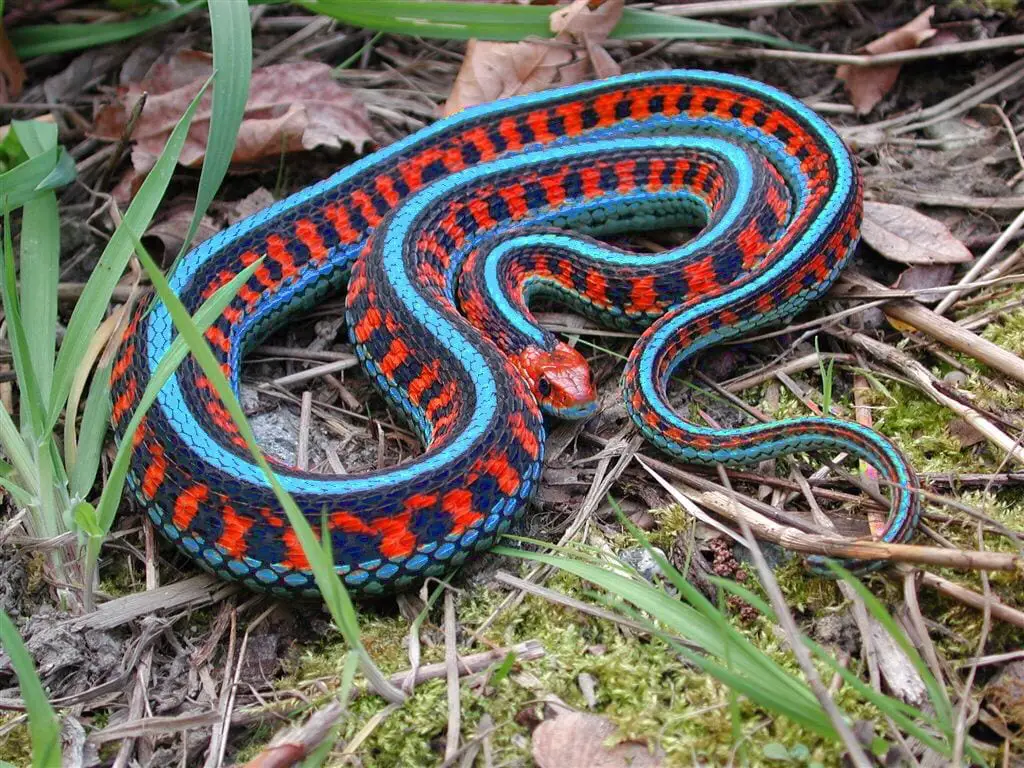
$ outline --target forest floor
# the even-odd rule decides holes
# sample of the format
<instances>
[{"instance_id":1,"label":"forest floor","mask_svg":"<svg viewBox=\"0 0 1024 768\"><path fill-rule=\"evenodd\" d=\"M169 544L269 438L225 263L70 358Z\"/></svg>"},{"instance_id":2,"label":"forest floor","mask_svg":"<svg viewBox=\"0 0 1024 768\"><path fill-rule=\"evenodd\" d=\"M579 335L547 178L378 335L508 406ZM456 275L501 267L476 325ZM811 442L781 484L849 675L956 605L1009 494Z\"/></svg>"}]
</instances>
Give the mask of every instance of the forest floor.
<instances>
[{"instance_id":1,"label":"forest floor","mask_svg":"<svg viewBox=\"0 0 1024 768\"><path fill-rule=\"evenodd\" d=\"M727 425L831 411L879 430L904 450L928 493L917 543L949 549L951 565L904 562L863 580L924 659L962 719L957 726L992 766L1024 759L1024 583L1020 572L956 567L955 553L1024 553L1024 472L1019 472L1024 419L1024 156L1024 66L1015 47L936 54L943 47L1024 33L1024 12L967 2L940 6L913 44L873 51L911 50L917 57L875 68L848 92L836 73L844 55L908 24L927 4L866 1L840 4L793 3L702 18L797 42L810 52L701 41L603 42L621 71L699 67L747 75L799 96L831 122L852 148L866 180L866 200L899 208L877 207L847 279L789 326L709 350L677 378L673 403L698 422ZM466 564L435 603L423 593L357 603L363 642L380 669L402 682L418 666L418 683L404 704L390 704L358 684L345 709L331 715L341 728L327 764L373 766L591 764L593 743L638 742L642 755L608 751L604 765L841 765L843 744L751 702L685 659L677 646L639 627L615 597L568 573L489 553ZM0 517L0 607L15 619L54 704L104 765L271 765L267 745L275 734L329 704L341 687L348 647L319 603L277 600L214 581L158 537L142 514L125 501L100 560L99 611L79 615L57 605L39 551ZM719 601L733 626L785 670L802 675L781 624L711 586L701 573L739 579L762 598L769 594L746 549L683 509L695 505L711 512L716 491L811 522L808 493L845 535L864 536L881 509L844 478L818 472L820 456L797 457L724 472L681 464L640 441L618 394L618 377L636 335L608 333L552 303L538 316L588 357L603 401L598 416L581 423L552 423L542 484L518 535L625 560L657 581L660 570L617 514L616 506L677 567ZM254 84L271 102L295 83L275 83L275 65L319 62L335 67L331 94L342 113L328 118L336 139L285 153L281 128L250 125L253 158L233 166L200 230L199 239L338 170L365 148L389 144L438 118L463 65L466 43L382 35L337 23L287 4L253 9ZM25 93L2 109L7 119L52 118L78 169L78 180L60 193L63 317L67 317L112 229L111 200L123 208L144 173L146 141L162 144L159 109L184 110L172 87L195 78L196 53L211 50L206 13L199 11L160 31L81 52L28 59ZM421 449L413 434L391 414L356 363L343 326L344 298L337 295L251 350L242 368L242 402L264 448L284 462L322 472L358 472L399 463ZM846 584L809 575L799 555L766 541L763 550L799 629L871 686L926 710L933 704L905 655ZM822 666L828 692L863 733L888 740L894 763L944 764ZM179 169L143 243L169 267L189 221L199 174L197 161ZM0 654L0 763L27 764L28 734L12 669ZM154 135L127 149L115 111L147 89ZM569 711L591 714L560 730L544 729ZM979 338L1008 352L1008 363L996 367ZM631 241L638 249L678 242L667 235ZM55 18L29 9L13 26ZM987 259L981 274L956 287L979 257ZM326 95L313 89L295 98L312 104ZM858 109L875 89L881 98L862 115ZM120 303L131 293L134 275L114 295Z\"/></svg>"}]
</instances>

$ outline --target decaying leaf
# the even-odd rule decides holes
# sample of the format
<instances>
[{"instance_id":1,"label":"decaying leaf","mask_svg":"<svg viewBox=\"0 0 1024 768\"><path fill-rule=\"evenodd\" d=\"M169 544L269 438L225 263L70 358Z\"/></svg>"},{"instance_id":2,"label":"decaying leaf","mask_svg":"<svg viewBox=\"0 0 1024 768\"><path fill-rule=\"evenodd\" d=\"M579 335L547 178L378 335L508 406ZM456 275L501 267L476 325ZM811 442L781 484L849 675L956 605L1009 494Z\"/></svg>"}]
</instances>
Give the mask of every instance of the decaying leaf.
<instances>
[{"instance_id":1,"label":"decaying leaf","mask_svg":"<svg viewBox=\"0 0 1024 768\"><path fill-rule=\"evenodd\" d=\"M847 92L858 114L867 114L881 101L894 85L899 75L900 64L879 66L861 67L842 65L837 68L836 77L845 83ZM931 20L934 14L934 6L930 6L908 23L888 33L866 45L861 51L870 54L889 53L917 48L936 34L936 30L931 27Z\"/></svg>"},{"instance_id":2,"label":"decaying leaf","mask_svg":"<svg viewBox=\"0 0 1024 768\"><path fill-rule=\"evenodd\" d=\"M173 201L161 207L161 218L147 230L141 240L155 260L166 266L176 257L183 243L194 212L195 200L186 198ZM219 228L210 216L203 216L192 242L194 246L213 236Z\"/></svg>"},{"instance_id":3,"label":"decaying leaf","mask_svg":"<svg viewBox=\"0 0 1024 768\"><path fill-rule=\"evenodd\" d=\"M288 152L349 144L361 152L371 140L369 119L364 106L351 92L333 79L329 65L316 62L292 62L257 69L253 73L250 95L232 159L232 163L247 164ZM148 93L148 100L132 135L135 142L132 154L133 168L139 173L145 173L152 167L176 122L212 72L212 59L208 54L185 50L154 66L145 80L119 88L114 102L99 109L92 135L113 141L120 137L131 109L143 92ZM180 157L180 164L197 168L202 163L210 125L211 94L207 94L201 104Z\"/></svg>"},{"instance_id":4,"label":"decaying leaf","mask_svg":"<svg viewBox=\"0 0 1024 768\"><path fill-rule=\"evenodd\" d=\"M864 203L864 218L862 226L862 237L865 242L880 254L893 261L906 264L949 264L969 262L974 258L970 251L940 222L905 206L870 201Z\"/></svg>"},{"instance_id":5,"label":"decaying leaf","mask_svg":"<svg viewBox=\"0 0 1024 768\"><path fill-rule=\"evenodd\" d=\"M936 303L944 298L946 293L942 292L928 293L926 289L949 285L954 275L954 266L950 264L934 264L930 265L914 265L910 266L900 274L894 286L895 288L909 291L916 291L915 300L922 303Z\"/></svg>"},{"instance_id":6,"label":"decaying leaf","mask_svg":"<svg viewBox=\"0 0 1024 768\"><path fill-rule=\"evenodd\" d=\"M228 225L233 224L270 206L275 202L273 194L264 187L259 187L247 196L230 204L225 211Z\"/></svg>"},{"instance_id":7,"label":"decaying leaf","mask_svg":"<svg viewBox=\"0 0 1024 768\"><path fill-rule=\"evenodd\" d=\"M521 41L516 44L473 40L468 41L464 60L444 108L444 115L454 114L468 107L520 94L544 90L556 81L559 69L567 65L572 59L571 51L548 42Z\"/></svg>"},{"instance_id":8,"label":"decaying leaf","mask_svg":"<svg viewBox=\"0 0 1024 768\"><path fill-rule=\"evenodd\" d=\"M544 721L534 730L532 738L532 750L534 759L539 768L657 768L662 765L663 757L659 752L652 753L646 744L635 742L622 742L614 744L615 725L605 718L585 713L563 711L555 717ZM605 745L611 740L613 745Z\"/></svg>"},{"instance_id":9,"label":"decaying leaf","mask_svg":"<svg viewBox=\"0 0 1024 768\"><path fill-rule=\"evenodd\" d=\"M960 445L961 449L966 449L980 443L986 442L987 438L965 419L959 418L952 419L948 426L949 432Z\"/></svg>"},{"instance_id":10,"label":"decaying leaf","mask_svg":"<svg viewBox=\"0 0 1024 768\"><path fill-rule=\"evenodd\" d=\"M551 13L551 29L557 36L552 40L511 43L469 40L464 61L444 109L444 115L453 114L467 107L521 94L539 91L555 85L566 85L581 82L591 76L605 77L620 73L620 69L602 45L621 17L625 0L606 0L598 5L591 0L575 0L571 4Z\"/></svg>"},{"instance_id":11,"label":"decaying leaf","mask_svg":"<svg viewBox=\"0 0 1024 768\"><path fill-rule=\"evenodd\" d=\"M23 89L26 73L8 37L2 22L0 22L0 103L4 103L17 100Z\"/></svg>"},{"instance_id":12,"label":"decaying leaf","mask_svg":"<svg viewBox=\"0 0 1024 768\"><path fill-rule=\"evenodd\" d=\"M558 40L567 36L583 45L587 55L575 64L579 71L572 73L573 82L582 81L587 75L588 65L593 68L594 76L598 78L610 77L621 73L621 68L604 48L603 44L621 18L624 6L624 0L605 0L601 4L590 0L575 0L570 5L552 13L550 25Z\"/></svg>"},{"instance_id":13,"label":"decaying leaf","mask_svg":"<svg viewBox=\"0 0 1024 768\"><path fill-rule=\"evenodd\" d=\"M1017 660L1007 664L998 676L993 679L986 687L984 696L986 704L993 709L1006 724L1019 728L1024 728L1024 660Z\"/></svg>"}]
</instances>

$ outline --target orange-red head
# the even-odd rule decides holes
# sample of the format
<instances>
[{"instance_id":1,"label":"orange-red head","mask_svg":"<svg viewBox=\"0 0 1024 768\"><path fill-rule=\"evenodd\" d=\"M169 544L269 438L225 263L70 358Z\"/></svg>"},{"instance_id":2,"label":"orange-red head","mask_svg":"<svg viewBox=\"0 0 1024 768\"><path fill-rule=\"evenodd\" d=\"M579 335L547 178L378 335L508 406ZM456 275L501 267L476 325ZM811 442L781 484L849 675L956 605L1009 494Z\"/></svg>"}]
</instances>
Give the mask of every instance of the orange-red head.
<instances>
[{"instance_id":1,"label":"orange-red head","mask_svg":"<svg viewBox=\"0 0 1024 768\"><path fill-rule=\"evenodd\" d=\"M518 367L527 377L529 385L542 409L548 414L566 419L579 419L587 417L597 409L597 399L588 364L579 352L564 342L558 341L552 351L530 345L517 356Z\"/></svg>"}]
</instances>

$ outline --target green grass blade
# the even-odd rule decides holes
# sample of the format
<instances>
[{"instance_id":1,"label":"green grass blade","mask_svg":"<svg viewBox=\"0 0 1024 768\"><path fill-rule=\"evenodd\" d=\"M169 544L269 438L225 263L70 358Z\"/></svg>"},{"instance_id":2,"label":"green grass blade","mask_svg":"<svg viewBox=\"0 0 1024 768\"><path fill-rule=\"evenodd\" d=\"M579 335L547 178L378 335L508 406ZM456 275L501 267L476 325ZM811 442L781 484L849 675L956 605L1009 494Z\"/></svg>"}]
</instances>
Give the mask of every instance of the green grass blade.
<instances>
[{"instance_id":1,"label":"green grass blade","mask_svg":"<svg viewBox=\"0 0 1024 768\"><path fill-rule=\"evenodd\" d=\"M18 142L28 157L33 157L49 153L55 155L58 144L58 133L57 126L53 123L38 121L13 121L11 127L16 135Z\"/></svg>"},{"instance_id":2,"label":"green grass blade","mask_svg":"<svg viewBox=\"0 0 1024 768\"><path fill-rule=\"evenodd\" d=\"M0 405L0 445L17 474L18 479L30 496L35 496L39 492L38 479L35 474L34 459L10 413L4 407Z\"/></svg>"},{"instance_id":3,"label":"green grass blade","mask_svg":"<svg viewBox=\"0 0 1024 768\"><path fill-rule=\"evenodd\" d=\"M725 615L698 590L657 550L652 546L646 535L625 516L614 499L608 497L621 523L641 544L649 553L672 584L689 603L715 626L723 637L730 638L736 643L739 651L745 654L749 661L761 668L765 674L772 676L778 686L787 686L798 696L803 696L809 693L807 686L801 681L787 673L766 655L746 640L744 636L734 628Z\"/></svg>"},{"instance_id":4,"label":"green grass blade","mask_svg":"<svg viewBox=\"0 0 1024 768\"><path fill-rule=\"evenodd\" d=\"M762 44L774 47L790 49L806 49L806 47L792 43L783 39L742 29L696 19L678 17L650 11L626 8L619 23L610 34L611 39L643 40L647 39L728 40Z\"/></svg>"},{"instance_id":5,"label":"green grass blade","mask_svg":"<svg viewBox=\"0 0 1024 768\"><path fill-rule=\"evenodd\" d=\"M21 507L27 507L35 503L35 498L25 489L5 477L0 478L0 488L8 492L15 503Z\"/></svg>"},{"instance_id":6,"label":"green grass blade","mask_svg":"<svg viewBox=\"0 0 1024 768\"><path fill-rule=\"evenodd\" d=\"M58 147L56 126L38 121L16 121L11 124L11 129L0 145L0 152L3 156L3 167L9 169L0 174L0 199L5 200L9 210L13 210L72 181L77 173L74 162L62 147Z\"/></svg>"},{"instance_id":7,"label":"green grass blade","mask_svg":"<svg viewBox=\"0 0 1024 768\"><path fill-rule=\"evenodd\" d=\"M51 190L26 203L23 210L20 258L21 306L31 308L31 324L27 330L28 356L34 371L42 404L49 402L56 348L57 298L60 267L60 225L56 195Z\"/></svg>"},{"instance_id":8,"label":"green grass blade","mask_svg":"<svg viewBox=\"0 0 1024 768\"><path fill-rule=\"evenodd\" d=\"M203 0L194 0L180 6L166 10L154 12L126 22L75 24L71 23L38 25L12 28L8 33L10 40L21 60L47 54L59 54L120 41L140 35L176 21L203 4Z\"/></svg>"},{"instance_id":9,"label":"green grass blade","mask_svg":"<svg viewBox=\"0 0 1024 768\"><path fill-rule=\"evenodd\" d=\"M75 460L70 469L69 491L73 501L80 501L86 499L94 483L99 466L111 411L111 402L109 385L111 370L109 365L95 371L90 387L83 413ZM75 414L67 414L66 418L71 419L75 418Z\"/></svg>"},{"instance_id":10,"label":"green grass blade","mask_svg":"<svg viewBox=\"0 0 1024 768\"><path fill-rule=\"evenodd\" d=\"M65 405L78 364L107 309L114 289L133 252L133 243L128 231L145 232L163 198L198 105L209 84L208 80L176 125L154 167L146 178L100 257L99 261L75 307L57 357L51 397L49 403L48 428L52 429Z\"/></svg>"},{"instance_id":11,"label":"green grass blade","mask_svg":"<svg viewBox=\"0 0 1024 768\"><path fill-rule=\"evenodd\" d=\"M572 558L558 557L498 547L496 553L539 561L573 573L600 586L608 592L626 600L657 619L685 640L693 643L719 658L724 658L727 645L732 649L734 666L759 670L756 674L766 679L771 678L770 687L777 688L780 684L817 706L817 702L808 690L757 649L720 614L712 618L645 582L636 581L610 571L604 567L580 562Z\"/></svg>"},{"instance_id":12,"label":"green grass blade","mask_svg":"<svg viewBox=\"0 0 1024 768\"><path fill-rule=\"evenodd\" d=\"M521 551L498 546L495 553L538 561L568 572L597 585L609 593L627 601L659 621L683 639L699 647L716 659L730 658L728 667L674 643L676 648L688 659L728 686L737 690L761 706L783 714L819 734L835 739L831 723L810 690L786 673L733 628L727 633L700 613L649 584L637 582L599 567L571 559ZM783 677L790 681L783 685L778 684Z\"/></svg>"},{"instance_id":13,"label":"green grass blade","mask_svg":"<svg viewBox=\"0 0 1024 768\"><path fill-rule=\"evenodd\" d=\"M60 223L55 192L49 191L26 203L23 210L20 259L21 305L31 308L31 323L28 329L28 358L32 363L42 404L49 401L56 349L57 299L60 268Z\"/></svg>"},{"instance_id":14,"label":"green grass blade","mask_svg":"<svg viewBox=\"0 0 1024 768\"><path fill-rule=\"evenodd\" d=\"M809 638L804 637L803 641L816 656L836 673L862 697L881 711L898 722L901 728L939 753L947 756L951 754L950 744L941 742L922 725L941 731L945 729L937 719L929 716L920 710L900 700L876 691L857 677L855 673L839 664L829 652ZM774 622L774 613L769 605L743 586L733 581L717 577L709 577L712 583L731 594L736 595ZM903 637L899 627L894 624L894 628Z\"/></svg>"},{"instance_id":15,"label":"green grass blade","mask_svg":"<svg viewBox=\"0 0 1024 768\"><path fill-rule=\"evenodd\" d=\"M252 46L248 0L209 0L209 11L212 36L213 64L215 72L211 110L211 125L198 189L194 213L181 250L182 254L188 248L198 228L200 220L206 212L226 174L234 151L238 131L242 121L250 89L252 62Z\"/></svg>"},{"instance_id":16,"label":"green grass blade","mask_svg":"<svg viewBox=\"0 0 1024 768\"><path fill-rule=\"evenodd\" d=\"M29 345L18 299L16 271L11 232L9 211L5 209L3 213L4 218L3 251L3 266L0 278L0 290L7 328L7 332L21 399L21 427L23 434L32 434L32 441L38 445L47 431L42 428L45 412L32 362L29 356Z\"/></svg>"},{"instance_id":17,"label":"green grass blade","mask_svg":"<svg viewBox=\"0 0 1024 768\"><path fill-rule=\"evenodd\" d=\"M28 491L13 481L16 474L15 467L7 462L0 459L0 487L8 492L13 498L15 503L23 508L33 503L33 497ZM0 412L7 413L2 408Z\"/></svg>"},{"instance_id":18,"label":"green grass blade","mask_svg":"<svg viewBox=\"0 0 1024 768\"><path fill-rule=\"evenodd\" d=\"M61 764L60 726L55 713L49 702L35 668L33 661L12 621L4 611L0 610L0 644L10 658L29 717L29 729L32 748L32 766L43 768Z\"/></svg>"},{"instance_id":19,"label":"green grass blade","mask_svg":"<svg viewBox=\"0 0 1024 768\"><path fill-rule=\"evenodd\" d=\"M528 37L549 38L553 36L550 26L551 6L497 4L435 0L305 0L298 3L312 12L329 16L349 24L392 33L444 39L478 39L504 41L517 41ZM610 37L620 39L700 39L739 40L791 48L792 44L778 38L698 20L677 17L644 10L626 9Z\"/></svg>"}]
</instances>

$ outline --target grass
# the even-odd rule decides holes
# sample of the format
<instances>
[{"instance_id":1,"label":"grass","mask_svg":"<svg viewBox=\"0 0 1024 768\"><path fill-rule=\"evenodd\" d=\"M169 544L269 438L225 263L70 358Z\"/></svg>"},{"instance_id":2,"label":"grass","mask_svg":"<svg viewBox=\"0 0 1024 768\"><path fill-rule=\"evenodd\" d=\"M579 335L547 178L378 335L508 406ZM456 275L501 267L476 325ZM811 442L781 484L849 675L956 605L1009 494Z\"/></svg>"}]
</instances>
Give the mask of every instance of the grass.
<instances>
[{"instance_id":1,"label":"grass","mask_svg":"<svg viewBox=\"0 0 1024 768\"><path fill-rule=\"evenodd\" d=\"M432 38L467 40L471 38L500 41L518 41L529 37L548 38L553 36L550 26L551 7L542 5L514 5L436 0L300 0L299 4L312 12L329 16L351 25L393 33ZM782 39L723 25L627 7L610 36L615 39L677 39L734 40L790 48L796 47Z\"/></svg>"},{"instance_id":2,"label":"grass","mask_svg":"<svg viewBox=\"0 0 1024 768\"><path fill-rule=\"evenodd\" d=\"M838 741L836 730L802 676L789 671L753 643L648 542L644 535L620 515L620 521L651 553L664 576L665 584L651 584L621 564L594 551L551 548L555 554L543 554L499 547L497 553L532 560L568 572L601 588L601 600L625 617L644 624L690 664L767 711L783 716L824 739ZM836 565L833 570L854 589L872 614L902 649L926 685L934 715L928 715L892 697L873 690L817 644L805 637L801 638L823 667L842 678L854 694L875 709L876 717L884 716L899 724L901 729L945 757L952 756L954 725L952 710L945 692L903 632L882 605L856 578ZM774 624L777 620L773 610L760 597L734 581L715 578L714 583L723 590L741 598ZM877 753L885 753L889 744L874 744ZM665 589L669 584L678 594L673 596ZM981 755L972 754L972 759L981 761Z\"/></svg>"},{"instance_id":3,"label":"grass","mask_svg":"<svg viewBox=\"0 0 1024 768\"><path fill-rule=\"evenodd\" d=\"M517 41L529 37L552 37L549 22L551 6L498 5L480 2L470 3L412 0L311 0L297 3L313 13L330 16L348 24L392 33L444 39L471 39ZM202 7L202 0L193 0L176 7L150 12L128 21L118 22L49 24L15 27L8 35L19 57L23 59L42 55L66 53L125 40L169 26ZM713 23L627 8L613 33L612 38L641 40L646 39L734 40L785 48L799 48L780 38ZM219 0L209 3L212 18L218 15L243 23L237 14L243 8L248 12L248 0ZM265 0L269 4L279 0Z\"/></svg>"},{"instance_id":4,"label":"grass","mask_svg":"<svg viewBox=\"0 0 1024 768\"><path fill-rule=\"evenodd\" d=\"M174 8L153 12L125 22L49 24L16 27L9 32L9 37L19 57L23 59L44 55L65 53L112 43L133 38L168 25L204 5L204 0L194 0Z\"/></svg>"},{"instance_id":5,"label":"grass","mask_svg":"<svg viewBox=\"0 0 1024 768\"><path fill-rule=\"evenodd\" d=\"M6 613L0 610L0 645L10 658L12 666L18 678L22 698L28 714L33 768L47 768L60 762L60 727L55 713L50 705L36 672L34 664L17 631L15 626Z\"/></svg>"}]
</instances>

